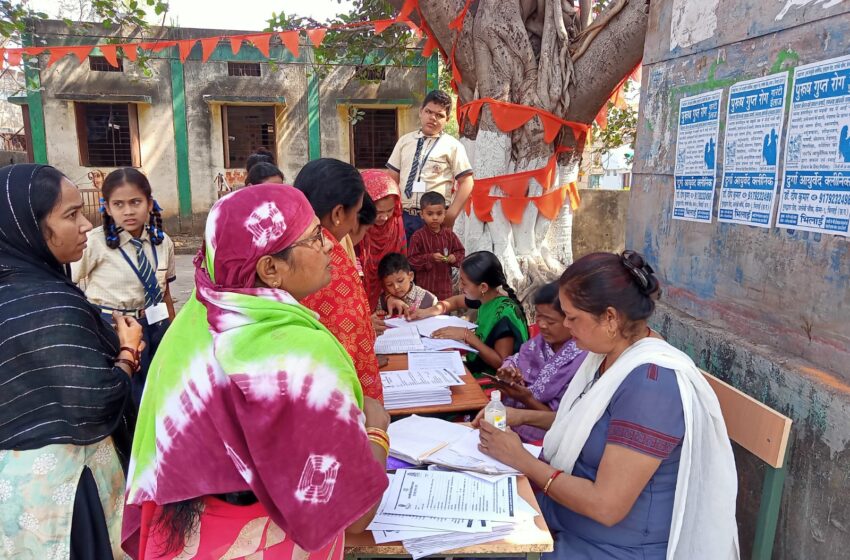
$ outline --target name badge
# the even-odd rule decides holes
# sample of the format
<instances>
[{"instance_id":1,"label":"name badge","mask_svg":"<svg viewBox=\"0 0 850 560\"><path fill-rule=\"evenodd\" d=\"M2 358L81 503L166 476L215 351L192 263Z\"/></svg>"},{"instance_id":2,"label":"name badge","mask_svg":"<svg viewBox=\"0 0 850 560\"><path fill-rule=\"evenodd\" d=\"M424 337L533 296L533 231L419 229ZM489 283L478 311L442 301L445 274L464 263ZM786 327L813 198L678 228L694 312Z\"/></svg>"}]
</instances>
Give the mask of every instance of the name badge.
<instances>
[{"instance_id":1,"label":"name badge","mask_svg":"<svg viewBox=\"0 0 850 560\"><path fill-rule=\"evenodd\" d=\"M160 322L168 318L168 309L166 303L160 303L145 309L145 318L150 326Z\"/></svg>"},{"instance_id":2,"label":"name badge","mask_svg":"<svg viewBox=\"0 0 850 560\"><path fill-rule=\"evenodd\" d=\"M426 185L424 181L414 181L413 185L412 186L412 192L417 193L422 193L426 192Z\"/></svg>"}]
</instances>

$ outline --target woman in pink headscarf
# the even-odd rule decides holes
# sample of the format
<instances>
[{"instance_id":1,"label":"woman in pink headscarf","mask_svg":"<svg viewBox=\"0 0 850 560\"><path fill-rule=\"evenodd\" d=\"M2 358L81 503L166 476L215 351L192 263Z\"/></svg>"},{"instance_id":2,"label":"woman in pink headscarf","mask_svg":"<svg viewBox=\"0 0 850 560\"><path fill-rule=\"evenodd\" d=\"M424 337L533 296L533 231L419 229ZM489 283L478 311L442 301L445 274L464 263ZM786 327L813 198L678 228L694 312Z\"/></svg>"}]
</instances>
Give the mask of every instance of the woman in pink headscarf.
<instances>
[{"instance_id":1,"label":"woman in pink headscarf","mask_svg":"<svg viewBox=\"0 0 850 560\"><path fill-rule=\"evenodd\" d=\"M403 221L399 186L384 170L370 169L361 172L367 190L377 209L377 217L375 223L357 247L363 269L365 286L371 310L375 310L383 288L377 273L378 264L383 257L390 253L407 254L407 243Z\"/></svg>"}]
</instances>

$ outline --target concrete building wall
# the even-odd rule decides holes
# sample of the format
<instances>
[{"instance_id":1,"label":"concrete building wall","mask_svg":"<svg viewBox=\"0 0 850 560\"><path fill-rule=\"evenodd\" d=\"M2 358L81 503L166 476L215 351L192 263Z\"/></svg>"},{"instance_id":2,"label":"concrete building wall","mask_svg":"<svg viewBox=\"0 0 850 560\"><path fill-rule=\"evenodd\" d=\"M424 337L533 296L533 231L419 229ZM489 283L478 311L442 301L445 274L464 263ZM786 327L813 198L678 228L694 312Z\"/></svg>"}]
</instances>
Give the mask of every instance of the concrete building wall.
<instances>
[{"instance_id":1,"label":"concrete building wall","mask_svg":"<svg viewBox=\"0 0 850 560\"><path fill-rule=\"evenodd\" d=\"M774 558L784 559L845 558L850 539L850 490L846 484L850 471L850 320L850 238L716 223L706 224L671 220L678 103L682 97L721 88L726 89L721 107L721 155L728 88L735 82L846 54L850 45L850 3L801 0L770 2L759 0L700 1L664 0L652 3L645 52L640 114L627 233L627 246L643 252L661 276L664 287L663 304L655 325L675 344L687 351L700 365L793 419L791 455ZM749 554L763 473L759 465L744 453L739 453L739 520L744 558Z\"/></svg>"},{"instance_id":2,"label":"concrete building wall","mask_svg":"<svg viewBox=\"0 0 850 560\"><path fill-rule=\"evenodd\" d=\"M161 205L168 230L201 231L208 210L218 197L215 179L220 172L231 185L242 185L245 170L225 168L222 105L274 105L275 111L277 161L290 183L310 157L309 115L318 114L321 128L312 145L321 147L321 156L350 161L350 138L346 109L340 100L355 100L357 105L399 108L399 135L419 126L415 109L425 94L426 66L386 68L386 79L374 85L355 79L355 66L334 66L319 82L318 103L311 104L308 88L311 72L309 46L303 43L301 56L296 60L280 45L271 47L271 61L247 43L233 56L229 43L219 45L207 62L200 61L201 49L197 43L185 63L178 63L173 47L154 54L148 61L148 73L124 58L124 72L99 72L90 70L86 62L80 64L75 56L66 56L47 68L48 54L40 59L41 100L48 162L62 170L81 187L92 187L87 174L95 168L81 165L74 104L67 96L101 96L97 101L114 102L115 96L127 95L146 98L137 104L142 170L149 176L156 196ZM181 39L243 33L204 29L164 28L160 33L163 38ZM62 21L39 21L35 34L55 44L51 38L68 35ZM260 77L228 76L228 61L260 63ZM80 35L63 44L92 43L93 39ZM181 102L185 104L186 136L180 130ZM185 146L189 156L178 161L178 153ZM107 174L113 168L97 168ZM185 200L187 192L191 197L191 206Z\"/></svg>"},{"instance_id":3,"label":"concrete building wall","mask_svg":"<svg viewBox=\"0 0 850 560\"><path fill-rule=\"evenodd\" d=\"M151 103L137 103L141 162L141 169L149 178L156 198L169 216L176 213L178 206L176 169L176 160L171 102L171 75L168 61L149 60L150 77L141 71L134 63L124 60L124 73L98 72L90 70L88 64L80 64L74 56L65 57L46 69L47 55L42 55L41 82L43 89L45 127L48 140L47 147L48 161L63 172L81 188L91 188L93 183L87 178L90 171L98 169L107 174L115 168L107 167L88 167L81 164L75 116L75 102L57 97L67 95L104 96L104 102L108 102L111 95L135 95L150 96Z\"/></svg>"},{"instance_id":4,"label":"concrete building wall","mask_svg":"<svg viewBox=\"0 0 850 560\"><path fill-rule=\"evenodd\" d=\"M306 74L303 66L281 64L274 67L265 62L260 63L262 76L258 77L237 77L228 75L227 61L209 61L205 63L191 60L184 65L185 87L187 103L187 118L190 140L189 151L193 212L205 213L218 197L214 182L216 174L230 172L234 178L240 170L225 168L222 114L223 97L244 98L247 105L252 97L284 97L286 103L275 105L276 112L277 162L288 180L292 181L300 168L308 161L307 148L307 125ZM216 101L205 101L205 95Z\"/></svg>"},{"instance_id":5,"label":"concrete building wall","mask_svg":"<svg viewBox=\"0 0 850 560\"><path fill-rule=\"evenodd\" d=\"M595 252L622 252L625 248L625 234L630 195L629 191L619 190L585 189L579 189L581 201L579 207L575 210L573 220L572 247L574 259L578 259L585 255Z\"/></svg>"},{"instance_id":6,"label":"concrete building wall","mask_svg":"<svg viewBox=\"0 0 850 560\"><path fill-rule=\"evenodd\" d=\"M349 108L353 106L375 109L384 108L398 110L398 136L419 128L418 109L426 93L426 75L423 67L386 68L386 80L375 83L358 80L355 76L355 66L336 66L320 82L320 97L322 152L323 156L336 158L345 161L351 161L351 136L348 115ZM348 100L384 101L385 103L363 102L343 103Z\"/></svg>"}]
</instances>

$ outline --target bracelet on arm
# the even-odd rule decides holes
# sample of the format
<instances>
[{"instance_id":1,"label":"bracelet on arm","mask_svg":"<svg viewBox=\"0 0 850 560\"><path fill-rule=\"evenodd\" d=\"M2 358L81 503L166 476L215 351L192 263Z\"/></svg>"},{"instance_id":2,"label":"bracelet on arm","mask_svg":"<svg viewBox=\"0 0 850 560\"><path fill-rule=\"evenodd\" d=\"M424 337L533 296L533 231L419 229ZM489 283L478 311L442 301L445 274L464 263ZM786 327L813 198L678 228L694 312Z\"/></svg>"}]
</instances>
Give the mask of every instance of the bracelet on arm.
<instances>
[{"instance_id":1,"label":"bracelet on arm","mask_svg":"<svg viewBox=\"0 0 850 560\"><path fill-rule=\"evenodd\" d=\"M140 369L140 361L132 361L124 358L120 358L115 360L114 364L124 364L130 369L131 373L137 373Z\"/></svg>"},{"instance_id":2,"label":"bracelet on arm","mask_svg":"<svg viewBox=\"0 0 850 560\"><path fill-rule=\"evenodd\" d=\"M378 438L384 441L388 446L390 442L389 437L387 432L381 429L377 428L367 428L366 432L368 436Z\"/></svg>"},{"instance_id":3,"label":"bracelet on arm","mask_svg":"<svg viewBox=\"0 0 850 560\"><path fill-rule=\"evenodd\" d=\"M377 436L369 435L368 437L369 441L376 444L384 450L386 456L389 456L389 446L387 442Z\"/></svg>"},{"instance_id":4,"label":"bracelet on arm","mask_svg":"<svg viewBox=\"0 0 850 560\"><path fill-rule=\"evenodd\" d=\"M545 485L543 489L543 494L548 496L548 494L551 484L564 472L561 470L556 470L550 477Z\"/></svg>"},{"instance_id":5,"label":"bracelet on arm","mask_svg":"<svg viewBox=\"0 0 850 560\"><path fill-rule=\"evenodd\" d=\"M130 353L134 361L139 362L140 360L140 352L138 348L133 348L126 346L121 346L119 352L125 351Z\"/></svg>"}]
</instances>

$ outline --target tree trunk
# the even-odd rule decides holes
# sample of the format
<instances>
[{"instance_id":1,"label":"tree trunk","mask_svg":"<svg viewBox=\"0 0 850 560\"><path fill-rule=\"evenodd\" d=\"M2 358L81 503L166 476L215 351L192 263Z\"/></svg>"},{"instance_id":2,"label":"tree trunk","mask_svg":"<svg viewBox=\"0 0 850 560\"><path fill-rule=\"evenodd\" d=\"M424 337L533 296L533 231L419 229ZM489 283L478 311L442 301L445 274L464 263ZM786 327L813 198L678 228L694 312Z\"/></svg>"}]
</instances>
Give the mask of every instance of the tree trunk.
<instances>
[{"instance_id":1,"label":"tree trunk","mask_svg":"<svg viewBox=\"0 0 850 560\"><path fill-rule=\"evenodd\" d=\"M464 0L418 0L421 14L445 53L450 53L456 39L455 62L463 80L458 86L459 104L486 97L539 108L569 120L590 124L615 87L641 60L647 23L648 0L616 0L588 27L583 27L572 0L473 0L459 36L447 26L464 7ZM493 208L491 223L483 223L473 214L459 218L455 228L469 253L478 250L492 250L504 265L509 282L523 298L541 284L554 278L571 262L572 214L567 204L553 222L540 215L534 203L527 206L521 224L515 225L506 220L498 202ZM543 168L559 145L574 148L560 156L555 187L576 180L584 140L565 127L552 145L544 143L542 123L536 118L509 134L498 129L485 105L477 127L466 125L461 132L477 179ZM532 180L527 196L542 195L542 186ZM505 195L497 187L490 194ZM404 0L390 0L400 7Z\"/></svg>"}]
</instances>

